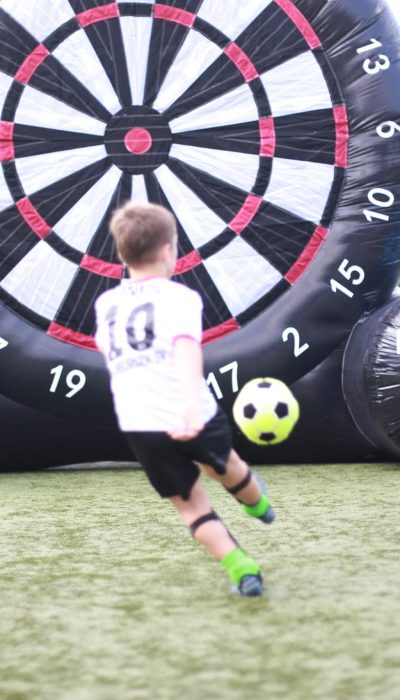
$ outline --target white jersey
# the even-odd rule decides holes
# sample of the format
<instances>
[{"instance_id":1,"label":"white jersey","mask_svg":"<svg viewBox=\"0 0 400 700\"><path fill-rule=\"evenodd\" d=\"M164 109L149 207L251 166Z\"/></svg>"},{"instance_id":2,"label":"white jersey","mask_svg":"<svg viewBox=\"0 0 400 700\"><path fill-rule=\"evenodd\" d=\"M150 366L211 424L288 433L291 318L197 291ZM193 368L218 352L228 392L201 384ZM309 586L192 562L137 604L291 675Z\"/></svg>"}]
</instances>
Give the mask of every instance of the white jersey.
<instances>
[{"instance_id":1,"label":"white jersey","mask_svg":"<svg viewBox=\"0 0 400 700\"><path fill-rule=\"evenodd\" d=\"M180 337L191 337L200 343L202 331L202 300L198 293L178 283L162 278L152 278L141 281L123 280L120 285L102 294L97 300L95 306L97 321L96 343L105 356L111 379L111 386L115 409L121 431L167 431L182 427L183 415L182 391L175 364L173 348L175 340ZM217 408L216 402L203 377L201 391L201 405L205 423L215 415Z\"/></svg>"}]
</instances>

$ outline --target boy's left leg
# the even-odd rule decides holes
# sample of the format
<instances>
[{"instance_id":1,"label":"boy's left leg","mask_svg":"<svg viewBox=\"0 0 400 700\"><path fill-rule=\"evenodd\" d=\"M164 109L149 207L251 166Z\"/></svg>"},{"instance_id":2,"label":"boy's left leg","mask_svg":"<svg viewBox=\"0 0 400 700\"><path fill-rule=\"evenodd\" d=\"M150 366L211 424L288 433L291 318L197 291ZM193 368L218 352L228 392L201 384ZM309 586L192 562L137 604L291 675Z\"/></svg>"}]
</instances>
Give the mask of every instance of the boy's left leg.
<instances>
[{"instance_id":1,"label":"boy's left leg","mask_svg":"<svg viewBox=\"0 0 400 700\"><path fill-rule=\"evenodd\" d=\"M229 575L232 581L238 588L240 594L248 596L256 596L262 593L262 579L259 565L242 550L227 528L212 509L205 488L198 480L192 488L189 499L185 500L179 496L173 496L168 498L180 514L183 520L190 530L194 538L201 544L220 562Z\"/></svg>"}]
</instances>

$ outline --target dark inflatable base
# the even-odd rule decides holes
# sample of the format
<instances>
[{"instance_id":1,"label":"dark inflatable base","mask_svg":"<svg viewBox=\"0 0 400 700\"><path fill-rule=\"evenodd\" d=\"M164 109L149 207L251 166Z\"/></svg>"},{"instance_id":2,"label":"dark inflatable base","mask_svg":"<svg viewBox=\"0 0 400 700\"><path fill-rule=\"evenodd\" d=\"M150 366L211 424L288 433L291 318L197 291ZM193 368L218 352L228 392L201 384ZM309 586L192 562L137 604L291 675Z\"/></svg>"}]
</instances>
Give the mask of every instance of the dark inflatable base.
<instances>
[{"instance_id":1,"label":"dark inflatable base","mask_svg":"<svg viewBox=\"0 0 400 700\"><path fill-rule=\"evenodd\" d=\"M0 437L1 449L0 472L12 471L35 470L56 466L97 461L131 461L132 456L123 438L116 427L89 427L47 415L25 407L0 395Z\"/></svg>"},{"instance_id":2,"label":"dark inflatable base","mask_svg":"<svg viewBox=\"0 0 400 700\"><path fill-rule=\"evenodd\" d=\"M341 378L344 347L343 346L304 378L291 386L302 407L300 419L289 440L280 445L261 448L250 443L234 427L234 445L252 464L313 463L323 462L332 463L379 460L390 458L369 442L356 427L344 399L341 386ZM134 461L124 439L116 427L94 426L49 416L22 406L4 397L0 397L0 437L2 446L0 471L12 471L35 470L56 466L107 461Z\"/></svg>"}]
</instances>

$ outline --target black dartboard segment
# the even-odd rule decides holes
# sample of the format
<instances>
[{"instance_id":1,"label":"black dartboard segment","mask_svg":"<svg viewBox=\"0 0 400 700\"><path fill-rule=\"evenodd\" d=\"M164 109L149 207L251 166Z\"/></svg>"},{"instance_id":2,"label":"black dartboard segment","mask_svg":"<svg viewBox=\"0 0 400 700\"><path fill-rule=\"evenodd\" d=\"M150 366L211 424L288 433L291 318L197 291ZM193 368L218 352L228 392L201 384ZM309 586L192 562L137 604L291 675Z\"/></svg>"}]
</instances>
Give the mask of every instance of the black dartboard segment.
<instances>
[{"instance_id":1,"label":"black dartboard segment","mask_svg":"<svg viewBox=\"0 0 400 700\"><path fill-rule=\"evenodd\" d=\"M177 215L180 254L175 277L203 295L206 359L212 371L236 362L243 380L254 372L253 352L257 368L290 379L300 376L334 346L382 286L372 275L364 282L366 263L358 249L355 261L346 252L353 243L348 230L350 219L357 230L356 211L342 216L341 201L367 210L369 193L359 163L352 164L350 147L362 136L361 121L365 114L353 83L362 80L369 95L374 82L388 96L396 71L395 56L388 57L390 68L380 70L374 38L367 29L340 52L343 33L340 9L322 0L257 0L246 4L233 0L228 14L219 3L208 0L173 2L96 2L92 0L35 1L28 4L6 0L0 5L0 227L0 294L6 345L0 360L7 362L12 355L18 372L31 357L34 343L37 373L26 382L16 382L8 371L0 390L29 404L33 391L41 408L70 415L72 402L77 408L76 417L87 412L83 402L97 399L98 415L109 415L101 361L95 351L93 303L99 294L119 281L123 273L106 230L110 212L126 199L158 201ZM378 157L376 188L385 192L391 166ZM357 2L349 12L355 28L359 19L374 17L374 1L361 11ZM364 277L359 289L342 292L339 283L355 281L353 265L362 266ZM76 370L68 382L86 381L67 400L59 394L63 380ZM332 332L317 341L319 316L332 313ZM380 105L370 97L367 118L372 122ZM387 223L373 217L368 233L376 240L376 228ZM390 27L385 13L377 20L381 36ZM373 193L369 199L378 210L386 195ZM378 135L369 150L377 153L384 142ZM336 248L345 239L343 255L338 260ZM299 321L307 327L305 343ZM382 119L396 116L392 108Z\"/></svg>"}]
</instances>

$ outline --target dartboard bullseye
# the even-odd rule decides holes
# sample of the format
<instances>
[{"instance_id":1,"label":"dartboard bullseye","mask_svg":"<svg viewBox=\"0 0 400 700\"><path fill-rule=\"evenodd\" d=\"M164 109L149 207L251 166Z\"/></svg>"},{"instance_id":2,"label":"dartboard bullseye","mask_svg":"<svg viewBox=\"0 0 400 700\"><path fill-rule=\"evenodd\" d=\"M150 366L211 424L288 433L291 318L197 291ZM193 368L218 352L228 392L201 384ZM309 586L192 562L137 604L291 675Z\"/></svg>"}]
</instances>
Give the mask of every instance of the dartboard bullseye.
<instances>
[{"instance_id":1,"label":"dartboard bullseye","mask_svg":"<svg viewBox=\"0 0 400 700\"><path fill-rule=\"evenodd\" d=\"M123 271L107 231L110 213L126 199L147 200L169 207L177 218L180 248L175 278L198 290L204 299L204 337L208 378L217 396L229 409L239 384L258 372L290 382L302 377L335 349L364 311L389 294L396 272L377 266L389 237L387 225L397 198L386 148L384 123L396 123L398 103L393 90L395 58L384 38L391 24L385 12L377 19L373 36L367 26L377 2L351 3L346 21L338 4L322 0L231 0L229 12L214 0L151 1L59 0L55 2L2 0L0 7L0 268L1 332L8 344L0 353L0 391L22 403L76 419L110 420L111 409L103 367L94 342L94 301L101 292L120 281ZM320 318L328 318L328 332L320 333ZM344 21L349 39L343 49ZM373 252L364 243L372 240Z\"/></svg>"},{"instance_id":2,"label":"dartboard bullseye","mask_svg":"<svg viewBox=\"0 0 400 700\"><path fill-rule=\"evenodd\" d=\"M168 160L172 142L172 136L168 123L158 111L144 106L133 106L123 109L111 118L105 130L104 143L107 153L112 162L123 172L133 175L142 175L152 172Z\"/></svg>"},{"instance_id":3,"label":"dartboard bullseye","mask_svg":"<svg viewBox=\"0 0 400 700\"><path fill-rule=\"evenodd\" d=\"M153 141L150 130L138 127L134 127L127 132L124 139L125 148L131 153L135 155L140 155L148 152L152 145Z\"/></svg>"}]
</instances>

